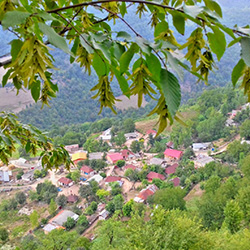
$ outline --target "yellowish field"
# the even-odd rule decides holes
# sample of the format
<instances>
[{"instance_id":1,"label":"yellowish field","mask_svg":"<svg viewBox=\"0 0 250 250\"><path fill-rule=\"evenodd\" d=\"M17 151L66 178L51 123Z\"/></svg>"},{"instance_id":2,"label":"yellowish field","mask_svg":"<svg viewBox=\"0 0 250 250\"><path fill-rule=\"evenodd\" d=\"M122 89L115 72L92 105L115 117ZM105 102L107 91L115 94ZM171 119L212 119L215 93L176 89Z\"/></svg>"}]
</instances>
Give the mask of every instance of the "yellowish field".
<instances>
[{"instance_id":1,"label":"yellowish field","mask_svg":"<svg viewBox=\"0 0 250 250\"><path fill-rule=\"evenodd\" d=\"M158 119L157 116L150 117L148 117L143 120L141 120L135 123L136 127L137 130L142 133L146 133L147 130L152 129L158 129L158 125L157 123ZM184 122L196 116L197 115L196 111L190 110L192 111L186 111L181 113L182 119ZM176 122L174 122L174 123L171 127L170 125L165 129L164 133L167 134L170 132L171 132L173 125L174 127Z\"/></svg>"}]
</instances>

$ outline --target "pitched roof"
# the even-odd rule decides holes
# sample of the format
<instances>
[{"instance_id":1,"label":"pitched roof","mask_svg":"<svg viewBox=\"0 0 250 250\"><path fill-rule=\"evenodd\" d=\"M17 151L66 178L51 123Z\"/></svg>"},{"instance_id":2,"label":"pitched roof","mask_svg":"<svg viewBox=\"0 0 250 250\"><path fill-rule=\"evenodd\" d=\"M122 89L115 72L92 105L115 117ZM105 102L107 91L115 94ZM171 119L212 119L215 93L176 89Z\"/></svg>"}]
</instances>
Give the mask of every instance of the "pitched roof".
<instances>
[{"instance_id":1,"label":"pitched roof","mask_svg":"<svg viewBox=\"0 0 250 250\"><path fill-rule=\"evenodd\" d=\"M124 157L128 157L129 155L133 155L135 154L130 151L126 149L124 149L120 152L123 158Z\"/></svg>"},{"instance_id":2,"label":"pitched roof","mask_svg":"<svg viewBox=\"0 0 250 250\"><path fill-rule=\"evenodd\" d=\"M157 131L150 129L148 130L147 130L146 134L149 135L149 134L153 134L154 135L155 134L156 136L157 132Z\"/></svg>"},{"instance_id":3,"label":"pitched roof","mask_svg":"<svg viewBox=\"0 0 250 250\"><path fill-rule=\"evenodd\" d=\"M174 158L178 158L178 159L182 156L183 152L183 151L178 150L170 149L167 148L164 153L165 156L173 157Z\"/></svg>"},{"instance_id":4,"label":"pitched roof","mask_svg":"<svg viewBox=\"0 0 250 250\"><path fill-rule=\"evenodd\" d=\"M178 163L176 163L166 168L165 171L166 174L171 174L175 173L178 166Z\"/></svg>"},{"instance_id":5,"label":"pitched roof","mask_svg":"<svg viewBox=\"0 0 250 250\"><path fill-rule=\"evenodd\" d=\"M107 154L107 157L109 157L113 163L117 162L119 160L123 160L123 158L121 154L119 153L110 153L112 154Z\"/></svg>"},{"instance_id":6,"label":"pitched roof","mask_svg":"<svg viewBox=\"0 0 250 250\"><path fill-rule=\"evenodd\" d=\"M88 166L84 165L83 165L80 170L85 173L89 173L88 174L94 171L93 169Z\"/></svg>"},{"instance_id":7,"label":"pitched roof","mask_svg":"<svg viewBox=\"0 0 250 250\"><path fill-rule=\"evenodd\" d=\"M130 169L131 169L135 170L136 168L137 167L131 164L127 164L124 168L125 170Z\"/></svg>"},{"instance_id":8,"label":"pitched roof","mask_svg":"<svg viewBox=\"0 0 250 250\"><path fill-rule=\"evenodd\" d=\"M64 177L62 177L57 181L64 184L64 185L68 185L73 181L71 179Z\"/></svg>"},{"instance_id":9,"label":"pitched roof","mask_svg":"<svg viewBox=\"0 0 250 250\"><path fill-rule=\"evenodd\" d=\"M148 179L159 179L164 180L165 178L165 176L161 174L154 172L151 171L147 176Z\"/></svg>"},{"instance_id":10,"label":"pitched roof","mask_svg":"<svg viewBox=\"0 0 250 250\"><path fill-rule=\"evenodd\" d=\"M122 180L121 179L121 177L115 176L108 176L105 180L105 182L114 182Z\"/></svg>"},{"instance_id":11,"label":"pitched roof","mask_svg":"<svg viewBox=\"0 0 250 250\"><path fill-rule=\"evenodd\" d=\"M172 181L175 187L180 185L180 179L177 177L171 180L171 183Z\"/></svg>"},{"instance_id":12,"label":"pitched roof","mask_svg":"<svg viewBox=\"0 0 250 250\"><path fill-rule=\"evenodd\" d=\"M152 195L158 190L157 186L153 184L153 185L148 186L146 189L141 190L141 191L138 196L140 198L144 200L144 201L147 200L148 197Z\"/></svg>"},{"instance_id":13,"label":"pitched roof","mask_svg":"<svg viewBox=\"0 0 250 250\"><path fill-rule=\"evenodd\" d=\"M74 203L78 201L78 196L76 195L72 195L72 194L67 197L67 202L70 202Z\"/></svg>"},{"instance_id":14,"label":"pitched roof","mask_svg":"<svg viewBox=\"0 0 250 250\"><path fill-rule=\"evenodd\" d=\"M87 157L87 153L85 152L78 152L74 154L72 154L72 161L81 160L82 159L86 159Z\"/></svg>"},{"instance_id":15,"label":"pitched roof","mask_svg":"<svg viewBox=\"0 0 250 250\"><path fill-rule=\"evenodd\" d=\"M171 141L170 140L167 144L166 143L167 147L172 147L174 143Z\"/></svg>"}]
</instances>

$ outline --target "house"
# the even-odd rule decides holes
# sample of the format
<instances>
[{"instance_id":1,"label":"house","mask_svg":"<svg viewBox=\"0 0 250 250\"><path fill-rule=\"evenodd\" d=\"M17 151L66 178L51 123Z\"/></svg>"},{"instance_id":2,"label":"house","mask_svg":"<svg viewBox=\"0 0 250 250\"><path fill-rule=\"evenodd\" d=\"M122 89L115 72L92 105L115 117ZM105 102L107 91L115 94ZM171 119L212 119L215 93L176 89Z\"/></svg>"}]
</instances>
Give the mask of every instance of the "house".
<instances>
[{"instance_id":1,"label":"house","mask_svg":"<svg viewBox=\"0 0 250 250\"><path fill-rule=\"evenodd\" d=\"M89 160L102 160L103 159L103 155L105 155L101 152L96 152L92 153L89 153Z\"/></svg>"},{"instance_id":2,"label":"house","mask_svg":"<svg viewBox=\"0 0 250 250\"><path fill-rule=\"evenodd\" d=\"M206 142L208 143L193 143L192 146L193 150L196 151L206 150L213 144L210 142Z\"/></svg>"},{"instance_id":3,"label":"house","mask_svg":"<svg viewBox=\"0 0 250 250\"><path fill-rule=\"evenodd\" d=\"M195 167L196 168L203 167L207 164L214 161L214 159L212 157L205 155L200 154L196 157L198 158L194 161Z\"/></svg>"},{"instance_id":4,"label":"house","mask_svg":"<svg viewBox=\"0 0 250 250\"><path fill-rule=\"evenodd\" d=\"M72 155L72 160L74 163L75 164L76 164L80 161L86 160L87 158L87 151L81 151L77 152L73 154Z\"/></svg>"},{"instance_id":5,"label":"house","mask_svg":"<svg viewBox=\"0 0 250 250\"><path fill-rule=\"evenodd\" d=\"M97 219L98 221L99 215L98 214L94 214L88 217L88 221L90 225L93 224Z\"/></svg>"},{"instance_id":6,"label":"house","mask_svg":"<svg viewBox=\"0 0 250 250\"><path fill-rule=\"evenodd\" d=\"M164 152L165 159L169 161L180 160L183 154L183 151L171 149L169 148L167 148Z\"/></svg>"},{"instance_id":7,"label":"house","mask_svg":"<svg viewBox=\"0 0 250 250\"><path fill-rule=\"evenodd\" d=\"M171 180L171 182L173 182L174 187L176 187L180 185L180 179L177 177Z\"/></svg>"},{"instance_id":8,"label":"house","mask_svg":"<svg viewBox=\"0 0 250 250\"><path fill-rule=\"evenodd\" d=\"M172 141L168 141L170 142L166 143L167 148L173 149L174 147L174 143Z\"/></svg>"},{"instance_id":9,"label":"house","mask_svg":"<svg viewBox=\"0 0 250 250\"><path fill-rule=\"evenodd\" d=\"M111 128L110 128L106 130L99 136L99 140L100 139L104 141L110 141L112 137Z\"/></svg>"},{"instance_id":10,"label":"house","mask_svg":"<svg viewBox=\"0 0 250 250\"><path fill-rule=\"evenodd\" d=\"M99 220L106 220L108 218L109 214L109 212L105 209L103 210L99 213Z\"/></svg>"},{"instance_id":11,"label":"house","mask_svg":"<svg viewBox=\"0 0 250 250\"><path fill-rule=\"evenodd\" d=\"M130 160L135 158L135 154L132 152L126 149L125 149L120 152L124 160Z\"/></svg>"},{"instance_id":12,"label":"house","mask_svg":"<svg viewBox=\"0 0 250 250\"><path fill-rule=\"evenodd\" d=\"M71 194L71 196L70 194L67 198L67 202L70 203L76 203L79 199L80 198L76 195Z\"/></svg>"},{"instance_id":13,"label":"house","mask_svg":"<svg viewBox=\"0 0 250 250\"><path fill-rule=\"evenodd\" d=\"M116 182L119 183L120 186L122 186L123 182L121 179L121 177L115 176L108 176L107 178L106 176L105 183L107 185L110 183Z\"/></svg>"},{"instance_id":14,"label":"house","mask_svg":"<svg viewBox=\"0 0 250 250\"><path fill-rule=\"evenodd\" d=\"M149 165L159 165L163 167L166 165L166 160L159 158L155 158L155 157L151 159L150 160Z\"/></svg>"},{"instance_id":15,"label":"house","mask_svg":"<svg viewBox=\"0 0 250 250\"><path fill-rule=\"evenodd\" d=\"M88 166L84 165L83 165L80 170L82 174L83 174L87 177L92 177L94 174L94 170Z\"/></svg>"},{"instance_id":16,"label":"house","mask_svg":"<svg viewBox=\"0 0 250 250\"><path fill-rule=\"evenodd\" d=\"M12 177L12 171L9 170L7 166L5 167L0 167L0 181L3 182L9 182L10 180L11 175Z\"/></svg>"},{"instance_id":17,"label":"house","mask_svg":"<svg viewBox=\"0 0 250 250\"><path fill-rule=\"evenodd\" d=\"M124 135L127 141L128 140L133 139L137 139L139 136L138 132L135 131L135 132L128 133L124 134Z\"/></svg>"},{"instance_id":18,"label":"house","mask_svg":"<svg viewBox=\"0 0 250 250\"><path fill-rule=\"evenodd\" d=\"M52 218L49 222L43 229L46 232L44 233L48 233L55 229L63 228L64 229L63 225L67 220L70 217L77 221L79 217L80 216L71 211L67 210L61 210L56 216Z\"/></svg>"},{"instance_id":19,"label":"house","mask_svg":"<svg viewBox=\"0 0 250 250\"><path fill-rule=\"evenodd\" d=\"M121 154L119 153L108 153L106 157L108 162L111 164L115 164L117 161L122 160L123 160L123 158Z\"/></svg>"},{"instance_id":20,"label":"house","mask_svg":"<svg viewBox=\"0 0 250 250\"><path fill-rule=\"evenodd\" d=\"M150 134L154 137L153 138L156 136L157 132L157 131L150 129L146 131L146 135L149 136Z\"/></svg>"},{"instance_id":21,"label":"house","mask_svg":"<svg viewBox=\"0 0 250 250\"><path fill-rule=\"evenodd\" d=\"M167 175L174 174L175 173L178 166L178 163L176 163L172 165L167 167L165 170L165 172Z\"/></svg>"},{"instance_id":22,"label":"house","mask_svg":"<svg viewBox=\"0 0 250 250\"><path fill-rule=\"evenodd\" d=\"M146 188L141 190L139 194L134 198L134 201L140 203L146 202L147 198L155 193L158 189L156 185L152 184L153 185L150 185Z\"/></svg>"},{"instance_id":23,"label":"house","mask_svg":"<svg viewBox=\"0 0 250 250\"><path fill-rule=\"evenodd\" d=\"M34 178L34 170L32 170L27 172L21 176L22 180L28 182L33 180Z\"/></svg>"},{"instance_id":24,"label":"house","mask_svg":"<svg viewBox=\"0 0 250 250\"><path fill-rule=\"evenodd\" d=\"M233 126L237 126L237 123L233 120L234 119L228 118L225 123L226 126L229 127Z\"/></svg>"},{"instance_id":25,"label":"house","mask_svg":"<svg viewBox=\"0 0 250 250\"><path fill-rule=\"evenodd\" d=\"M103 179L103 177L99 174L97 174L93 176L87 180L87 183L92 182L90 181L95 181L99 184Z\"/></svg>"},{"instance_id":26,"label":"house","mask_svg":"<svg viewBox=\"0 0 250 250\"><path fill-rule=\"evenodd\" d=\"M70 179L65 177L61 177L58 181L58 184L61 186L65 187L69 187L73 185L73 181Z\"/></svg>"},{"instance_id":27,"label":"house","mask_svg":"<svg viewBox=\"0 0 250 250\"><path fill-rule=\"evenodd\" d=\"M137 168L137 167L131 164L128 164L124 166L124 170L126 171L127 169L131 169L136 170Z\"/></svg>"},{"instance_id":28,"label":"house","mask_svg":"<svg viewBox=\"0 0 250 250\"><path fill-rule=\"evenodd\" d=\"M77 144L73 144L71 145L67 145L64 147L66 151L67 150L70 154L71 153L75 152L79 150L79 145Z\"/></svg>"},{"instance_id":29,"label":"house","mask_svg":"<svg viewBox=\"0 0 250 250\"><path fill-rule=\"evenodd\" d=\"M165 178L165 176L161 174L154 172L151 171L147 176L148 181L151 182L152 182L153 179L159 179L164 180Z\"/></svg>"}]
</instances>

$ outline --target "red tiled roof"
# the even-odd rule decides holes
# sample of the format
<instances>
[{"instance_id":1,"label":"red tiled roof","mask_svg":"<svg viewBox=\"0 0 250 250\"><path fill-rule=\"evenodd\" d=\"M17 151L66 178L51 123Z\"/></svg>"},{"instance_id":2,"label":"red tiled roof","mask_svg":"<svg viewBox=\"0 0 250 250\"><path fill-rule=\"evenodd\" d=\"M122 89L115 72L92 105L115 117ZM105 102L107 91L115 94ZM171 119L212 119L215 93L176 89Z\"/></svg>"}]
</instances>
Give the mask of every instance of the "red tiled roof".
<instances>
[{"instance_id":1,"label":"red tiled roof","mask_svg":"<svg viewBox=\"0 0 250 250\"><path fill-rule=\"evenodd\" d=\"M128 155L134 155L132 152L126 149L122 150L121 153L122 157L128 157Z\"/></svg>"},{"instance_id":2,"label":"red tiled roof","mask_svg":"<svg viewBox=\"0 0 250 250\"><path fill-rule=\"evenodd\" d=\"M166 168L165 171L166 174L171 174L175 173L178 166L178 163L176 163Z\"/></svg>"},{"instance_id":3,"label":"red tiled roof","mask_svg":"<svg viewBox=\"0 0 250 250\"><path fill-rule=\"evenodd\" d=\"M94 171L93 169L88 166L84 165L85 166L82 166L80 170L85 173L89 173L88 174Z\"/></svg>"},{"instance_id":4,"label":"red tiled roof","mask_svg":"<svg viewBox=\"0 0 250 250\"><path fill-rule=\"evenodd\" d=\"M155 134L156 136L157 132L157 131L151 129L146 132L147 135L151 134Z\"/></svg>"},{"instance_id":5,"label":"red tiled roof","mask_svg":"<svg viewBox=\"0 0 250 250\"><path fill-rule=\"evenodd\" d=\"M108 156L114 164L116 162L119 160L123 160L123 158L121 154L119 153L113 153L111 154L107 154L107 158Z\"/></svg>"},{"instance_id":6,"label":"red tiled roof","mask_svg":"<svg viewBox=\"0 0 250 250\"><path fill-rule=\"evenodd\" d=\"M67 198L67 202L71 202L74 203L78 201L78 196L76 195L69 195Z\"/></svg>"},{"instance_id":7,"label":"red tiled roof","mask_svg":"<svg viewBox=\"0 0 250 250\"><path fill-rule=\"evenodd\" d=\"M150 190L146 189L147 190L143 190L143 191L139 193L138 197L144 200L144 201L147 200L148 197L154 194L154 192Z\"/></svg>"},{"instance_id":8,"label":"red tiled roof","mask_svg":"<svg viewBox=\"0 0 250 250\"><path fill-rule=\"evenodd\" d=\"M152 195L158 190L157 186L155 186L154 184L149 186L145 189L143 191L142 189L138 196L140 198L144 200L144 201L147 200L148 197Z\"/></svg>"},{"instance_id":9,"label":"red tiled roof","mask_svg":"<svg viewBox=\"0 0 250 250\"><path fill-rule=\"evenodd\" d=\"M137 167L131 164L127 164L124 168L125 170L130 169L131 169L135 170L136 168Z\"/></svg>"},{"instance_id":10,"label":"red tiled roof","mask_svg":"<svg viewBox=\"0 0 250 250\"><path fill-rule=\"evenodd\" d=\"M167 156L175 158L180 159L183 153L183 151L176 150L172 149L166 149L164 153L165 156Z\"/></svg>"},{"instance_id":11,"label":"red tiled roof","mask_svg":"<svg viewBox=\"0 0 250 250\"><path fill-rule=\"evenodd\" d=\"M57 181L64 184L64 185L68 185L73 181L71 179L64 177L62 177Z\"/></svg>"},{"instance_id":12,"label":"red tiled roof","mask_svg":"<svg viewBox=\"0 0 250 250\"><path fill-rule=\"evenodd\" d=\"M151 171L147 176L148 179L159 179L164 180L165 178L165 176L161 174L154 172Z\"/></svg>"},{"instance_id":13,"label":"red tiled roof","mask_svg":"<svg viewBox=\"0 0 250 250\"><path fill-rule=\"evenodd\" d=\"M108 176L105 180L105 182L114 182L122 180L121 179L121 177L113 176Z\"/></svg>"},{"instance_id":14,"label":"red tiled roof","mask_svg":"<svg viewBox=\"0 0 250 250\"><path fill-rule=\"evenodd\" d=\"M171 180L173 183L175 187L180 185L180 179L177 177Z\"/></svg>"}]
</instances>

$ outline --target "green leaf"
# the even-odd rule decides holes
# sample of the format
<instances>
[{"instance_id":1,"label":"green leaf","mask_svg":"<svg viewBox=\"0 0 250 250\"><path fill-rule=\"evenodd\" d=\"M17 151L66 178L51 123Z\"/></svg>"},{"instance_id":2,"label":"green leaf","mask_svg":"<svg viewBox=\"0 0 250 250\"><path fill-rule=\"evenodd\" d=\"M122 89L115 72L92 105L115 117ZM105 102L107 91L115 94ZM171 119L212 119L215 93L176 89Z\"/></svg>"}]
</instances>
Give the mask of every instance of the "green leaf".
<instances>
[{"instance_id":1,"label":"green leaf","mask_svg":"<svg viewBox=\"0 0 250 250\"><path fill-rule=\"evenodd\" d=\"M239 42L241 42L239 41L243 38L241 37L239 37L235 39L230 42L227 47L229 48L230 47L234 45Z\"/></svg>"},{"instance_id":2,"label":"green leaf","mask_svg":"<svg viewBox=\"0 0 250 250\"><path fill-rule=\"evenodd\" d=\"M89 40L87 35L86 34L82 34L80 37L80 41L82 46L86 49L88 53L92 54L94 51L93 47L91 46L91 42Z\"/></svg>"},{"instance_id":3,"label":"green leaf","mask_svg":"<svg viewBox=\"0 0 250 250\"><path fill-rule=\"evenodd\" d=\"M179 12L171 12L173 19L173 24L176 29L180 34L184 35L185 31L185 19L183 15L184 14L182 14Z\"/></svg>"},{"instance_id":4,"label":"green leaf","mask_svg":"<svg viewBox=\"0 0 250 250\"><path fill-rule=\"evenodd\" d=\"M6 13L3 18L2 23L3 28L7 29L9 27L13 27L17 25L23 24L26 20L26 18L30 16L30 13L26 12L16 11L10 11Z\"/></svg>"},{"instance_id":5,"label":"green leaf","mask_svg":"<svg viewBox=\"0 0 250 250\"><path fill-rule=\"evenodd\" d=\"M162 32L166 32L168 30L169 26L167 22L165 21L161 21L163 22L160 22L156 25L154 33L154 37L158 37Z\"/></svg>"},{"instance_id":6,"label":"green leaf","mask_svg":"<svg viewBox=\"0 0 250 250\"><path fill-rule=\"evenodd\" d=\"M175 57L173 56L171 52L167 51L164 53L166 53L168 60L168 62L172 70L174 70L174 73L175 71L182 82L184 77L184 76L183 72L179 66L180 61Z\"/></svg>"},{"instance_id":7,"label":"green leaf","mask_svg":"<svg viewBox=\"0 0 250 250\"><path fill-rule=\"evenodd\" d=\"M120 60L121 57L125 51L125 46L124 46L119 43L114 43L114 44L111 49L112 56L113 54L117 60Z\"/></svg>"},{"instance_id":8,"label":"green leaf","mask_svg":"<svg viewBox=\"0 0 250 250\"><path fill-rule=\"evenodd\" d=\"M236 66L234 68L232 72L231 78L234 88L236 84L239 79L242 75L245 67L246 67L246 65L243 59L240 59Z\"/></svg>"},{"instance_id":9,"label":"green leaf","mask_svg":"<svg viewBox=\"0 0 250 250\"><path fill-rule=\"evenodd\" d=\"M17 56L20 51L23 44L23 42L21 40L17 39L13 40L11 42L11 51L12 61L14 61L17 57Z\"/></svg>"},{"instance_id":10,"label":"green leaf","mask_svg":"<svg viewBox=\"0 0 250 250\"><path fill-rule=\"evenodd\" d=\"M5 74L2 79L2 86L4 87L7 83L10 75L13 71L13 69L9 69Z\"/></svg>"},{"instance_id":11,"label":"green leaf","mask_svg":"<svg viewBox=\"0 0 250 250\"><path fill-rule=\"evenodd\" d=\"M26 143L25 150L27 154L30 150L31 146L29 139L28 142Z\"/></svg>"},{"instance_id":12,"label":"green leaf","mask_svg":"<svg viewBox=\"0 0 250 250\"><path fill-rule=\"evenodd\" d=\"M154 54L149 54L151 55L146 55L146 62L149 70L152 74L152 78L158 82L160 81L161 64L159 60Z\"/></svg>"},{"instance_id":13,"label":"green leaf","mask_svg":"<svg viewBox=\"0 0 250 250\"><path fill-rule=\"evenodd\" d=\"M94 53L93 61L92 63L93 67L95 70L98 76L102 76L106 75L108 71L107 69L108 69L106 64L104 60L104 59L100 58L102 57L96 53Z\"/></svg>"},{"instance_id":14,"label":"green leaf","mask_svg":"<svg viewBox=\"0 0 250 250\"><path fill-rule=\"evenodd\" d=\"M129 91L129 86L127 81L124 76L120 75L120 72L116 69L113 67L112 69L117 79L120 86L121 91L122 89L123 94L127 96L128 97L130 96Z\"/></svg>"},{"instance_id":15,"label":"green leaf","mask_svg":"<svg viewBox=\"0 0 250 250\"><path fill-rule=\"evenodd\" d=\"M149 41L148 41L145 39L141 37L137 36L135 39L136 42L141 49L144 53L149 55L151 52L151 48L149 44L150 44Z\"/></svg>"},{"instance_id":16,"label":"green leaf","mask_svg":"<svg viewBox=\"0 0 250 250\"><path fill-rule=\"evenodd\" d=\"M184 5L183 9L186 14L190 15L190 16L195 18L196 16L200 14L203 10L203 8L198 6L190 5Z\"/></svg>"},{"instance_id":17,"label":"green leaf","mask_svg":"<svg viewBox=\"0 0 250 250\"><path fill-rule=\"evenodd\" d=\"M215 12L222 18L223 14L222 16L222 11L220 5L215 1L211 1L211 3Z\"/></svg>"},{"instance_id":18,"label":"green leaf","mask_svg":"<svg viewBox=\"0 0 250 250\"><path fill-rule=\"evenodd\" d=\"M40 89L41 91L40 81L34 81L31 86L31 94L33 98L35 101L36 102L37 102L40 96Z\"/></svg>"},{"instance_id":19,"label":"green leaf","mask_svg":"<svg viewBox=\"0 0 250 250\"><path fill-rule=\"evenodd\" d=\"M124 16L127 12L127 10L126 3L124 2L122 2L119 7L120 7L120 12L122 16L123 18Z\"/></svg>"},{"instance_id":20,"label":"green leaf","mask_svg":"<svg viewBox=\"0 0 250 250\"><path fill-rule=\"evenodd\" d=\"M213 53L215 53L217 56L218 60L220 60L224 53L226 49L226 41L224 33L217 27L215 26L213 26L211 27L214 33L209 33L207 34L210 47Z\"/></svg>"},{"instance_id":21,"label":"green leaf","mask_svg":"<svg viewBox=\"0 0 250 250\"><path fill-rule=\"evenodd\" d=\"M100 50L108 61L111 63L111 54L108 47L103 43L98 43L94 41L93 42L94 48Z\"/></svg>"},{"instance_id":22,"label":"green leaf","mask_svg":"<svg viewBox=\"0 0 250 250\"><path fill-rule=\"evenodd\" d=\"M80 41L79 37L76 37L74 41L74 43L72 47L71 51L75 56L80 42ZM71 56L70 59L70 63L73 63L75 59L75 58Z\"/></svg>"},{"instance_id":23,"label":"green leaf","mask_svg":"<svg viewBox=\"0 0 250 250\"><path fill-rule=\"evenodd\" d=\"M240 42L241 44L242 49L241 52L241 56L242 58L245 62L248 67L250 67L250 38L244 37L243 37Z\"/></svg>"},{"instance_id":24,"label":"green leaf","mask_svg":"<svg viewBox=\"0 0 250 250\"><path fill-rule=\"evenodd\" d=\"M120 31L119 33L118 31L116 38L126 38L124 39L128 41L132 40L132 36L131 38L130 34L128 34L128 33L124 31Z\"/></svg>"},{"instance_id":25,"label":"green leaf","mask_svg":"<svg viewBox=\"0 0 250 250\"><path fill-rule=\"evenodd\" d=\"M40 23L38 24L40 29L48 38L48 40L51 44L60 49L66 53L67 53L73 56L69 49L65 39L56 33L54 29L47 25L43 23Z\"/></svg>"},{"instance_id":26,"label":"green leaf","mask_svg":"<svg viewBox=\"0 0 250 250\"><path fill-rule=\"evenodd\" d=\"M180 105L181 99L181 91L180 86L178 80L172 73L165 69L161 69L160 80L161 87L166 101L166 105L168 106L168 109L173 119Z\"/></svg>"},{"instance_id":27,"label":"green leaf","mask_svg":"<svg viewBox=\"0 0 250 250\"><path fill-rule=\"evenodd\" d=\"M50 14L44 11L41 12L37 14L37 15L42 18L46 21L59 21Z\"/></svg>"},{"instance_id":28,"label":"green leaf","mask_svg":"<svg viewBox=\"0 0 250 250\"><path fill-rule=\"evenodd\" d=\"M124 53L122 55L119 61L120 63L120 74L122 74L127 71L129 66L130 62L132 59L135 53L138 49L138 47L134 42L129 49Z\"/></svg>"}]
</instances>

